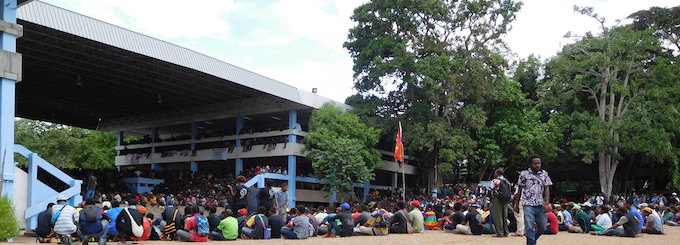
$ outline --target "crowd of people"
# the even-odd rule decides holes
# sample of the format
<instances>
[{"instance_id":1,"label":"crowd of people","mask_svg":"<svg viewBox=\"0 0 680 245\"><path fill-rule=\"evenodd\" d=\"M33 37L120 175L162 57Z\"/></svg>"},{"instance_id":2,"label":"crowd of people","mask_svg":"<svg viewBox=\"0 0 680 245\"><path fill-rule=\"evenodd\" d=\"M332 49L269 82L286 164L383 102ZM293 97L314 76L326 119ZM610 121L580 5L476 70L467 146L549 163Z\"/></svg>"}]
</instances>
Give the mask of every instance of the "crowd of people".
<instances>
[{"instance_id":1,"label":"crowd of people","mask_svg":"<svg viewBox=\"0 0 680 245\"><path fill-rule=\"evenodd\" d=\"M552 182L547 172L541 169L539 156L531 156L529 169L522 171L517 181L512 182L505 178L501 169L495 171L495 177L488 186L449 185L435 189L427 196L417 187L409 189L406 201L393 193L373 191L364 202L354 198L336 207L312 206L299 205L289 210L287 187L275 190L273 181L267 180L263 188L245 187L246 176L238 176L231 182L217 183L212 181L220 176L209 176L207 183L191 178L185 179L185 191L175 194L99 195L97 200L89 198L78 207L67 206L65 197L59 197L56 204L49 204L46 211L40 214L36 234L43 240L59 236L68 244L77 237L84 245L93 240L102 244L112 241L174 240L200 242L212 240L259 239L283 238L290 239L306 239L310 237L384 236L390 234L412 234L431 230L468 235L492 234L498 237L508 237L511 233L526 237L528 244L535 244L540 236L564 232L611 236L634 237L641 233L664 234L664 226L677 226L680 219L680 199L675 192L667 197L663 195L618 195L609 202L601 195L587 196L578 203L561 198L551 199L549 189ZM206 198L204 192L210 190L221 193L220 198ZM159 216L149 211L152 206L161 211Z\"/></svg>"}]
</instances>

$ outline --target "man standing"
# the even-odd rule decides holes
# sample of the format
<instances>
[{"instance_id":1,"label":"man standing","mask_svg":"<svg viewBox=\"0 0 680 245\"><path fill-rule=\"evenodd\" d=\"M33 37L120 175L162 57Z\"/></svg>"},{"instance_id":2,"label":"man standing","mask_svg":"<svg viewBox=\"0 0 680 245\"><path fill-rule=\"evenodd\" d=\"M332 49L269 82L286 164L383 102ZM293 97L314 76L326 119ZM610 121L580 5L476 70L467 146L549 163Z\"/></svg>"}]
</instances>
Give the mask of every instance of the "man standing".
<instances>
[{"instance_id":1,"label":"man standing","mask_svg":"<svg viewBox=\"0 0 680 245\"><path fill-rule=\"evenodd\" d=\"M285 184L281 187L280 191L276 192L275 195L274 201L276 210L277 211L276 215L282 216L284 221L287 212L288 202L288 186L289 185Z\"/></svg>"},{"instance_id":2,"label":"man standing","mask_svg":"<svg viewBox=\"0 0 680 245\"><path fill-rule=\"evenodd\" d=\"M495 229L495 237L508 237L509 235L508 223L507 206L510 200L512 194L510 184L507 179L503 175L505 170L501 169L497 169L495 172L495 178L492 182L493 193L494 193L492 201L491 212Z\"/></svg>"},{"instance_id":3,"label":"man standing","mask_svg":"<svg viewBox=\"0 0 680 245\"><path fill-rule=\"evenodd\" d=\"M553 184L547 172L541 169L541 157L537 155L533 155L529 157L530 168L521 172L518 181L519 190L513 201L515 212L519 212L520 199L523 206L525 229L525 234L528 245L535 245L540 236L546 228L547 224L547 218L545 214L549 208L549 197L550 199L549 187Z\"/></svg>"},{"instance_id":4,"label":"man standing","mask_svg":"<svg viewBox=\"0 0 680 245\"><path fill-rule=\"evenodd\" d=\"M266 180L265 181L265 186L264 188L260 188L257 195L259 202L259 206L263 206L268 210L272 207L274 207L274 201L275 191L271 188L273 184L273 180L268 179Z\"/></svg>"},{"instance_id":5,"label":"man standing","mask_svg":"<svg viewBox=\"0 0 680 245\"><path fill-rule=\"evenodd\" d=\"M232 202L232 206L233 210L247 209L249 204L248 193L248 189L244 184L246 181L245 177L241 175L240 175L235 179L237 180L237 184L236 185L232 190L232 195L233 199Z\"/></svg>"},{"instance_id":6,"label":"man standing","mask_svg":"<svg viewBox=\"0 0 680 245\"><path fill-rule=\"evenodd\" d=\"M91 170L89 173L87 187L84 199L94 199L96 186L97 184L97 179L93 174Z\"/></svg>"}]
</instances>

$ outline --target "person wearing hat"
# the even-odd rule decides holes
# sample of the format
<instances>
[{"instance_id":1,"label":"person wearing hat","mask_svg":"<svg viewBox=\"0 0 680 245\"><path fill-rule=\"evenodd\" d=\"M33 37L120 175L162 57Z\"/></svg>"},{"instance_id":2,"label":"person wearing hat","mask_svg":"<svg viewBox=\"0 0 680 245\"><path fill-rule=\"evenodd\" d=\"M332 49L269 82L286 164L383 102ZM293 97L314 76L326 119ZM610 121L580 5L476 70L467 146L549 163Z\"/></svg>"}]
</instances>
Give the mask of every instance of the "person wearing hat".
<instances>
[{"instance_id":1,"label":"person wearing hat","mask_svg":"<svg viewBox=\"0 0 680 245\"><path fill-rule=\"evenodd\" d=\"M242 233L242 229L245 225L248 219L248 213L247 209L243 208L237 211L238 215L237 219L238 227L238 237L241 237Z\"/></svg>"},{"instance_id":2,"label":"person wearing hat","mask_svg":"<svg viewBox=\"0 0 680 245\"><path fill-rule=\"evenodd\" d=\"M673 192L671 195L671 197L668 201L669 206L674 206L678 204L679 202L680 204L680 197L678 197L677 193Z\"/></svg>"},{"instance_id":3,"label":"person wearing hat","mask_svg":"<svg viewBox=\"0 0 680 245\"><path fill-rule=\"evenodd\" d=\"M581 232L589 233L592 229L591 218L589 214L584 210L584 206L588 207L592 206L591 205L591 204L587 202L581 205L585 205L583 206L575 205L574 209L575 211L574 217L575 221L579 226L582 230Z\"/></svg>"},{"instance_id":4,"label":"person wearing hat","mask_svg":"<svg viewBox=\"0 0 680 245\"><path fill-rule=\"evenodd\" d=\"M68 197L60 194L57 198L57 204L52 207L53 213L52 220L55 220L54 225L54 232L59 235L63 237L63 242L70 244L72 235L77 232L78 228L75 223L79 218L79 214L74 207L67 204Z\"/></svg>"},{"instance_id":5,"label":"person wearing hat","mask_svg":"<svg viewBox=\"0 0 680 245\"><path fill-rule=\"evenodd\" d=\"M644 207L642 213L645 218L646 218L646 222L644 226L642 227L641 231L642 233L655 234L663 234L663 224L661 220L657 215L653 213L653 209L649 207Z\"/></svg>"},{"instance_id":6,"label":"person wearing hat","mask_svg":"<svg viewBox=\"0 0 680 245\"><path fill-rule=\"evenodd\" d=\"M353 234L354 223L352 218L352 214L349 211L351 207L348 203L343 203L341 206L342 212L338 212L335 216L328 218L328 222L332 227L333 230L337 233L335 234L341 237L345 237L352 236ZM340 221L340 224L337 223L336 220Z\"/></svg>"},{"instance_id":7,"label":"person wearing hat","mask_svg":"<svg viewBox=\"0 0 680 245\"><path fill-rule=\"evenodd\" d=\"M419 210L420 202L416 200L411 202L411 205L412 209L409 214L409 221L412 225L413 229L413 233L420 233L424 232L424 218L421 211Z\"/></svg>"},{"instance_id":8,"label":"person wearing hat","mask_svg":"<svg viewBox=\"0 0 680 245\"><path fill-rule=\"evenodd\" d=\"M468 211L462 223L457 225L455 231L462 234L473 235L481 235L483 231L481 214L476 210L482 206L475 203L470 203L469 206Z\"/></svg>"}]
</instances>

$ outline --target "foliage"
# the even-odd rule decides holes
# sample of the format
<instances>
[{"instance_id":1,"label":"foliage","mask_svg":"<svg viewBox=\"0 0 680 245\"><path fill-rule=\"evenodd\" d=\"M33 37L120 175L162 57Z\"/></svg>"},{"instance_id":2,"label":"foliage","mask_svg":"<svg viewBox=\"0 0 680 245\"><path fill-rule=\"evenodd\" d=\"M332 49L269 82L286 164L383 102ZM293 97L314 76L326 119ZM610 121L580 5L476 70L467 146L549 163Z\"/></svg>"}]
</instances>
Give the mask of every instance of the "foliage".
<instances>
[{"instance_id":1,"label":"foliage","mask_svg":"<svg viewBox=\"0 0 680 245\"><path fill-rule=\"evenodd\" d=\"M633 13L628 17L634 19L633 28L636 30L642 30L653 29L655 35L659 37L667 43L675 46L675 48L680 52L680 6L669 8L653 7L648 10L643 10Z\"/></svg>"},{"instance_id":2,"label":"foliage","mask_svg":"<svg viewBox=\"0 0 680 245\"><path fill-rule=\"evenodd\" d=\"M433 169L450 170L461 161L471 158L478 144L474 132L485 127L488 116L484 108L484 103L491 103L498 98L496 87L506 80L504 73L507 63L500 53L505 46L500 37L506 33L521 5L513 1L497 0L467 1L445 1L433 0L401 1L373 0L355 9L352 18L358 25L350 30L348 41L344 45L354 59L355 87L362 96L370 97L376 106L375 115L387 121L382 127L390 130L395 128L397 119L404 123L406 149L417 157L425 172Z\"/></svg>"},{"instance_id":3,"label":"foliage","mask_svg":"<svg viewBox=\"0 0 680 245\"><path fill-rule=\"evenodd\" d=\"M652 72L660 65L670 65L669 59L665 58L660 42L651 29L636 31L630 26L606 27L604 19L594 13L592 8L583 8L575 7L575 10L596 19L601 24L601 33L596 34L588 33L574 44L565 46L561 52L547 64L551 77L542 90L542 99L553 105L552 112L565 118L564 122L570 133L568 139L572 154L580 155L585 162L592 162L597 159L599 171L599 180L602 191L608 199L613 190L612 181L623 152L648 151L644 154L653 154L663 160L676 161L676 151L672 149L670 142L672 135L666 133L666 129L657 127L666 120L654 115L652 108L663 105L654 102L654 94L660 91L666 91L670 83L655 78ZM655 152L638 145L646 139L660 141L655 144L663 149L667 153ZM678 104L676 98L664 101L674 105Z\"/></svg>"},{"instance_id":4,"label":"foliage","mask_svg":"<svg viewBox=\"0 0 680 245\"><path fill-rule=\"evenodd\" d=\"M117 138L115 135L108 133L32 120L24 119L15 120L15 140L17 144L23 145L32 151L38 153L42 158L60 168L81 168L86 169L115 168L114 161L116 153L115 149ZM18 156L17 161L24 164L26 163L24 158Z\"/></svg>"},{"instance_id":5,"label":"foliage","mask_svg":"<svg viewBox=\"0 0 680 245\"><path fill-rule=\"evenodd\" d=\"M4 242L8 240L7 239L15 237L19 235L19 225L16 219L14 207L12 205L12 201L6 196L2 196L0 199L0 242Z\"/></svg>"},{"instance_id":6,"label":"foliage","mask_svg":"<svg viewBox=\"0 0 680 245\"><path fill-rule=\"evenodd\" d=\"M320 178L324 190L334 193L343 192L353 191L352 183L361 183L373 179L373 170L381 166L380 153L373 148L378 141L380 131L361 122L357 116L330 103L326 103L320 108L314 111L310 119L309 132L305 139L305 150L312 162L312 166L315 172Z\"/></svg>"}]
</instances>

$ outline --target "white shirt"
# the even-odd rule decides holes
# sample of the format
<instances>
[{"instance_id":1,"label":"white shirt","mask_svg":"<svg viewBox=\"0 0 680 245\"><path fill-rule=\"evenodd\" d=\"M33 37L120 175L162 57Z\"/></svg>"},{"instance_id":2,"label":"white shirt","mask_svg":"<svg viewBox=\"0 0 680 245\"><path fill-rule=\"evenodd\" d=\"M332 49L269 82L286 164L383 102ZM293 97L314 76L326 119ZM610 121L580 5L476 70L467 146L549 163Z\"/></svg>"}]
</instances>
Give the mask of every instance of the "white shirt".
<instances>
[{"instance_id":1,"label":"white shirt","mask_svg":"<svg viewBox=\"0 0 680 245\"><path fill-rule=\"evenodd\" d=\"M599 214L596 218L596 224L601 227L605 229L609 229L612 225L612 221L608 214Z\"/></svg>"},{"instance_id":2,"label":"white shirt","mask_svg":"<svg viewBox=\"0 0 680 245\"><path fill-rule=\"evenodd\" d=\"M320 212L316 214L315 219L316 219L318 224L322 224L320 223L322 222L324 218L328 216L328 214L324 212Z\"/></svg>"}]
</instances>

